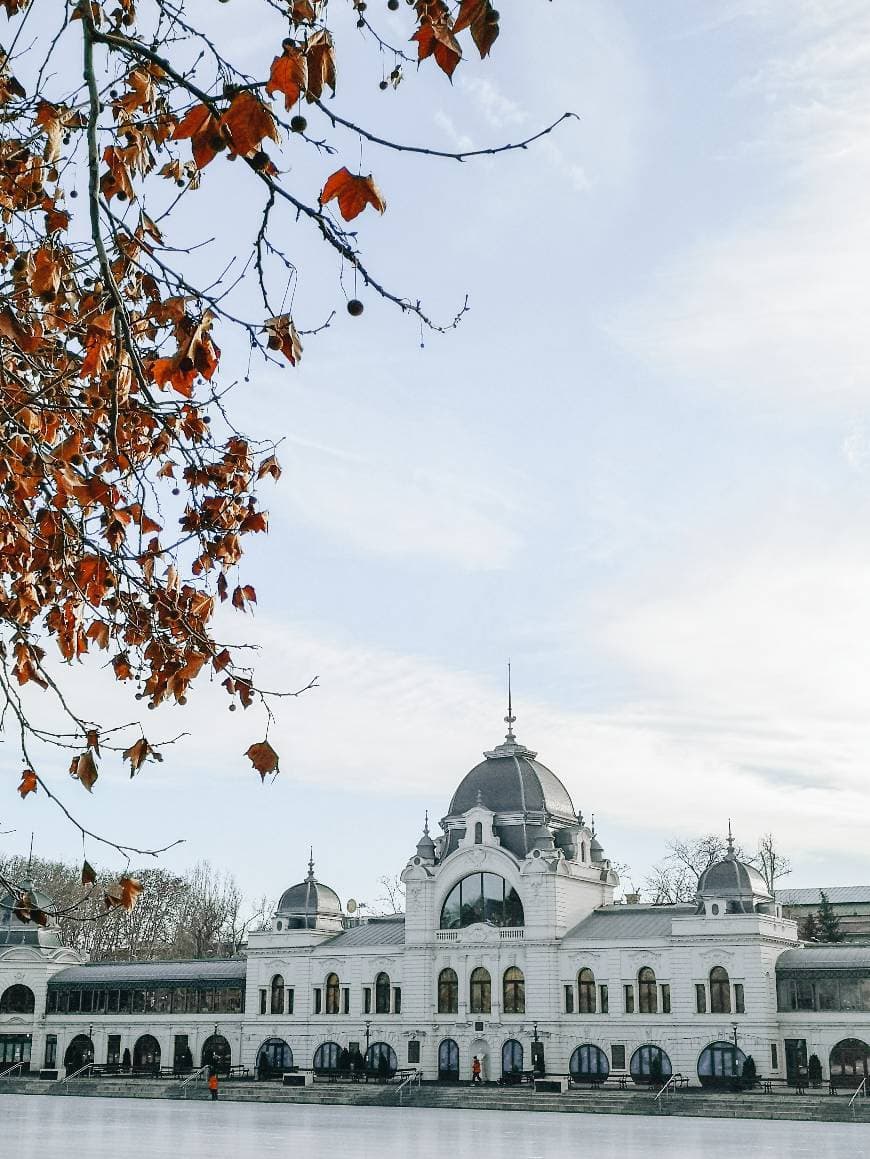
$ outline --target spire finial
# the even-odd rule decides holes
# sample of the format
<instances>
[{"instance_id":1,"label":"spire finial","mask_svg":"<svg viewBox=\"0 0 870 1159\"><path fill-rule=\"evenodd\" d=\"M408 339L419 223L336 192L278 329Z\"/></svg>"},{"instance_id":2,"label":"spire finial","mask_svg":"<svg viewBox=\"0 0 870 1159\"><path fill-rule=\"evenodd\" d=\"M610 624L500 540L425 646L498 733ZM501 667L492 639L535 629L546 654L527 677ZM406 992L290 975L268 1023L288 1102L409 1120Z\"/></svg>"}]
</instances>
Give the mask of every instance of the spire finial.
<instances>
[{"instance_id":1,"label":"spire finial","mask_svg":"<svg viewBox=\"0 0 870 1159\"><path fill-rule=\"evenodd\" d=\"M311 846L308 867L308 879L314 881L314 869L313 850L313 846Z\"/></svg>"},{"instance_id":2,"label":"spire finial","mask_svg":"<svg viewBox=\"0 0 870 1159\"><path fill-rule=\"evenodd\" d=\"M29 880L32 880L32 866L33 846L34 834L32 830L31 835L27 874Z\"/></svg>"},{"instance_id":3,"label":"spire finial","mask_svg":"<svg viewBox=\"0 0 870 1159\"><path fill-rule=\"evenodd\" d=\"M595 815L591 813L591 827L592 837L596 836L595 823Z\"/></svg>"},{"instance_id":4,"label":"spire finial","mask_svg":"<svg viewBox=\"0 0 870 1159\"><path fill-rule=\"evenodd\" d=\"M734 841L732 831L731 819L729 817L728 822L727 853L728 857L732 858L735 856L734 849Z\"/></svg>"},{"instance_id":5,"label":"spire finial","mask_svg":"<svg viewBox=\"0 0 870 1159\"><path fill-rule=\"evenodd\" d=\"M508 726L508 730L505 739L509 743L515 743L515 737L512 726L516 719L512 711L511 665L510 660L508 660L507 668L508 670L508 711L507 716L503 719Z\"/></svg>"},{"instance_id":6,"label":"spire finial","mask_svg":"<svg viewBox=\"0 0 870 1159\"><path fill-rule=\"evenodd\" d=\"M428 817L428 809L425 810L424 827L424 836L430 836L429 830Z\"/></svg>"}]
</instances>

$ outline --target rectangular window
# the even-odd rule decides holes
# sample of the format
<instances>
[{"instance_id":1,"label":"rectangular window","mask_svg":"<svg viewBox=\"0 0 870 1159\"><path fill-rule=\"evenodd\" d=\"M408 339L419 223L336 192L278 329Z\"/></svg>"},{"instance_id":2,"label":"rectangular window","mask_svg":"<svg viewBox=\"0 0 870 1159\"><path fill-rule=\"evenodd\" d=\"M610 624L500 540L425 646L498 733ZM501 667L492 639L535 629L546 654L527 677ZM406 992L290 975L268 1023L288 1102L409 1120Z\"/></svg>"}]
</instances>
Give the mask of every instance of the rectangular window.
<instances>
[{"instance_id":1,"label":"rectangular window","mask_svg":"<svg viewBox=\"0 0 870 1159\"><path fill-rule=\"evenodd\" d=\"M318 1014L322 1013L322 989L318 987L314 989L314 1013Z\"/></svg>"},{"instance_id":2,"label":"rectangular window","mask_svg":"<svg viewBox=\"0 0 870 1159\"><path fill-rule=\"evenodd\" d=\"M574 992L573 985L564 985L564 994L565 1012L570 1014L574 1012Z\"/></svg>"},{"instance_id":3,"label":"rectangular window","mask_svg":"<svg viewBox=\"0 0 870 1159\"><path fill-rule=\"evenodd\" d=\"M171 1009L171 991L164 988L156 991L156 1002L155 1009L157 1013L170 1013Z\"/></svg>"},{"instance_id":4,"label":"rectangular window","mask_svg":"<svg viewBox=\"0 0 870 1159\"><path fill-rule=\"evenodd\" d=\"M289 987L286 991L287 1001L287 1014L293 1014L294 1010L294 989Z\"/></svg>"},{"instance_id":5,"label":"rectangular window","mask_svg":"<svg viewBox=\"0 0 870 1159\"><path fill-rule=\"evenodd\" d=\"M860 1000L858 984L856 980L842 978L839 983L839 1009L846 1011L855 1011L860 1009Z\"/></svg>"},{"instance_id":6,"label":"rectangular window","mask_svg":"<svg viewBox=\"0 0 870 1159\"><path fill-rule=\"evenodd\" d=\"M671 1007L670 984L661 984L661 1005L662 1013L667 1014L671 1014Z\"/></svg>"},{"instance_id":7,"label":"rectangular window","mask_svg":"<svg viewBox=\"0 0 870 1159\"><path fill-rule=\"evenodd\" d=\"M118 1013L119 1009L119 990L110 990L107 994L107 1013Z\"/></svg>"},{"instance_id":8,"label":"rectangular window","mask_svg":"<svg viewBox=\"0 0 870 1159\"><path fill-rule=\"evenodd\" d=\"M104 990L99 990L95 992L93 1009L95 1013L106 1013L107 996L107 992Z\"/></svg>"},{"instance_id":9,"label":"rectangular window","mask_svg":"<svg viewBox=\"0 0 870 1159\"><path fill-rule=\"evenodd\" d=\"M58 992L57 1001L57 1013L68 1013L69 990L63 989Z\"/></svg>"},{"instance_id":10,"label":"rectangular window","mask_svg":"<svg viewBox=\"0 0 870 1159\"><path fill-rule=\"evenodd\" d=\"M861 994L861 1009L864 1011L870 1011L870 978L864 978L860 980Z\"/></svg>"},{"instance_id":11,"label":"rectangular window","mask_svg":"<svg viewBox=\"0 0 870 1159\"><path fill-rule=\"evenodd\" d=\"M771 1062L771 1070L778 1070L778 1045L774 1043L770 1046Z\"/></svg>"},{"instance_id":12,"label":"rectangular window","mask_svg":"<svg viewBox=\"0 0 870 1159\"><path fill-rule=\"evenodd\" d=\"M57 991L49 990L47 994L46 1013L49 1014L55 1013L57 1009Z\"/></svg>"},{"instance_id":13,"label":"rectangular window","mask_svg":"<svg viewBox=\"0 0 870 1159\"><path fill-rule=\"evenodd\" d=\"M700 1014L706 1013L706 987L704 983L695 983L696 1012Z\"/></svg>"},{"instance_id":14,"label":"rectangular window","mask_svg":"<svg viewBox=\"0 0 870 1159\"><path fill-rule=\"evenodd\" d=\"M157 998L155 990L145 990L145 1012L150 1014L155 1012L157 1008Z\"/></svg>"},{"instance_id":15,"label":"rectangular window","mask_svg":"<svg viewBox=\"0 0 870 1159\"><path fill-rule=\"evenodd\" d=\"M93 1009L93 992L90 990L86 990L81 992L81 1013L91 1013Z\"/></svg>"},{"instance_id":16,"label":"rectangular window","mask_svg":"<svg viewBox=\"0 0 870 1159\"><path fill-rule=\"evenodd\" d=\"M608 984L599 984L599 1006L601 1014L608 1014L609 1010L609 1003Z\"/></svg>"},{"instance_id":17,"label":"rectangular window","mask_svg":"<svg viewBox=\"0 0 870 1159\"><path fill-rule=\"evenodd\" d=\"M613 1070L619 1071L625 1069L625 1044L611 1044L611 1061Z\"/></svg>"},{"instance_id":18,"label":"rectangular window","mask_svg":"<svg viewBox=\"0 0 870 1159\"><path fill-rule=\"evenodd\" d=\"M132 1014L140 1014L145 1012L145 991L137 990L132 992Z\"/></svg>"},{"instance_id":19,"label":"rectangular window","mask_svg":"<svg viewBox=\"0 0 870 1159\"><path fill-rule=\"evenodd\" d=\"M741 1014L745 1013L744 993L744 985L736 982L734 985L734 991L735 1011L737 1014Z\"/></svg>"},{"instance_id":20,"label":"rectangular window","mask_svg":"<svg viewBox=\"0 0 870 1159\"><path fill-rule=\"evenodd\" d=\"M624 990L624 1009L625 1013L630 1014L634 1013L635 1006L634 999L634 988L632 984L625 984L623 988Z\"/></svg>"},{"instance_id":21,"label":"rectangular window","mask_svg":"<svg viewBox=\"0 0 870 1159\"><path fill-rule=\"evenodd\" d=\"M409 1064L419 1064L420 1060L420 1044L419 1040L409 1040L408 1045L407 1060Z\"/></svg>"},{"instance_id":22,"label":"rectangular window","mask_svg":"<svg viewBox=\"0 0 870 1159\"><path fill-rule=\"evenodd\" d=\"M370 1014L372 1005L372 992L371 987L363 987L363 1012L366 1014Z\"/></svg>"},{"instance_id":23,"label":"rectangular window","mask_svg":"<svg viewBox=\"0 0 870 1159\"><path fill-rule=\"evenodd\" d=\"M121 1036L117 1034L108 1035L107 1046L107 1053L106 1062L108 1066L116 1066L120 1063L121 1057Z\"/></svg>"},{"instance_id":24,"label":"rectangular window","mask_svg":"<svg viewBox=\"0 0 870 1159\"><path fill-rule=\"evenodd\" d=\"M259 1013L264 1016L267 1012L267 991L265 988L261 988L259 992Z\"/></svg>"},{"instance_id":25,"label":"rectangular window","mask_svg":"<svg viewBox=\"0 0 870 1159\"><path fill-rule=\"evenodd\" d=\"M81 1006L81 992L76 990L71 990L69 994L68 1009L68 1013L79 1013Z\"/></svg>"},{"instance_id":26,"label":"rectangular window","mask_svg":"<svg viewBox=\"0 0 870 1159\"><path fill-rule=\"evenodd\" d=\"M393 1013L397 1014L401 1013L401 987L394 987L393 992Z\"/></svg>"},{"instance_id":27,"label":"rectangular window","mask_svg":"<svg viewBox=\"0 0 870 1159\"><path fill-rule=\"evenodd\" d=\"M45 1069L53 1069L56 1067L57 1055L57 1035L47 1035L45 1042Z\"/></svg>"},{"instance_id":28,"label":"rectangular window","mask_svg":"<svg viewBox=\"0 0 870 1159\"><path fill-rule=\"evenodd\" d=\"M809 980L799 980L796 985L797 993L797 1009L802 1010L814 1010L814 1005L813 986Z\"/></svg>"},{"instance_id":29,"label":"rectangular window","mask_svg":"<svg viewBox=\"0 0 870 1159\"><path fill-rule=\"evenodd\" d=\"M342 1011L345 1015L349 1013L350 1005L350 991L348 987L342 987Z\"/></svg>"},{"instance_id":30,"label":"rectangular window","mask_svg":"<svg viewBox=\"0 0 870 1159\"><path fill-rule=\"evenodd\" d=\"M837 983L835 979L831 979L821 978L816 983L816 991L817 1009L820 1011L833 1011L838 1009Z\"/></svg>"},{"instance_id":31,"label":"rectangular window","mask_svg":"<svg viewBox=\"0 0 870 1159\"><path fill-rule=\"evenodd\" d=\"M119 993L119 1013L124 1014L130 1013L131 1007L132 992L128 990L121 990Z\"/></svg>"}]
</instances>

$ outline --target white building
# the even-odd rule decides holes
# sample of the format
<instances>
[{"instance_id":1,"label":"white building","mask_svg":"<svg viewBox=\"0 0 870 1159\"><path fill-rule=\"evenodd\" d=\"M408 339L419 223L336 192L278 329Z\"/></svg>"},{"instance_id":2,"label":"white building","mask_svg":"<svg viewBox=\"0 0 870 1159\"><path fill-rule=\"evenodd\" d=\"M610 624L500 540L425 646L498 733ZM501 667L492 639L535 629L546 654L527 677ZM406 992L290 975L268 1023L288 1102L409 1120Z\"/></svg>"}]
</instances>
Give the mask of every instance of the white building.
<instances>
[{"instance_id":1,"label":"white building","mask_svg":"<svg viewBox=\"0 0 870 1159\"><path fill-rule=\"evenodd\" d=\"M507 737L461 780L434 841L426 828L401 876L406 886L406 916L363 920L346 916L335 892L309 875L283 894L269 929L250 935L246 958L224 961L85 963L60 944L56 930L23 923L14 915L15 897L0 902L0 1070L20 1062L34 1070L72 1072L91 1060L105 1068L135 1071L244 1068L265 1080L295 1067L325 1071L364 1065L375 1074L413 1066L431 1080L469 1079L476 1054L489 1081L536 1068L590 1082L621 1072L637 1082L657 1082L678 1071L694 1082L732 1081L750 1054L760 1075L795 1079L815 1053L826 1077L849 1083L868 1074L870 1027L870 947L803 946L757 872L730 853L703 873L694 905L650 906L613 902L618 880L594 832L577 812L562 782L514 738L511 717Z\"/></svg>"}]
</instances>

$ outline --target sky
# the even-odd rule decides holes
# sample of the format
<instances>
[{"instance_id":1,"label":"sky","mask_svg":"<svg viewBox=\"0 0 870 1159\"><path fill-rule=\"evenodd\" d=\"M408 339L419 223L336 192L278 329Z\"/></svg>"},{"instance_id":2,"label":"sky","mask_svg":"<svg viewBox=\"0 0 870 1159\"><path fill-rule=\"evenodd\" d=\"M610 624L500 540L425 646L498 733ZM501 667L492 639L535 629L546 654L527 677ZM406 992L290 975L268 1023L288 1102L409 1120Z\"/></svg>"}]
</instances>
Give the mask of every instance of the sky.
<instances>
[{"instance_id":1,"label":"sky","mask_svg":"<svg viewBox=\"0 0 870 1159\"><path fill-rule=\"evenodd\" d=\"M605 850L638 886L671 839L732 827L745 848L770 831L794 865L788 885L858 884L869 880L870 624L870 223L870 10L864 0L560 0L503 6L503 32L488 61L464 60L451 85L432 67L383 94L370 64L341 71L335 109L383 135L445 149L488 146L528 136L568 109L579 115L529 150L462 164L388 153L345 134L341 160L378 180L389 209L359 221L369 265L396 290L421 297L434 315L449 318L468 292L472 309L454 333L429 335L366 291L363 318L348 317L330 258L289 218L286 238L301 272L294 309L298 326L315 326L336 306L336 322L307 344L297 369L254 368L231 404L251 434L281 435L282 480L265 497L273 519L269 539L253 544L244 576L258 588L256 615L225 630L262 644L257 673L269 687L299 688L317 674L320 687L280 706L271 737L281 756L281 776L262 786L242 754L264 725L204 688L187 706L146 713L148 738L190 732L133 781L109 758L92 799L62 782L65 762L47 752L43 759L88 825L136 846L185 839L163 862L178 869L204 858L233 873L250 896L275 896L304 875L311 845L320 879L370 905L413 853L426 809L437 822L461 778L504 733L506 660L511 659L517 734L565 783L577 808L594 817ZM44 799L7 800L0 823L6 847L77 857L82 843ZM190 3L261 74L277 50L274 30L245 19L243 3ZM83 666L70 676L91 716L117 721L136 714L98 670ZM189 223L208 237L237 224L252 194L239 183L223 200L205 193ZM297 172L316 191L334 159L305 157ZM227 369L245 373L241 341L221 335ZM398 17L368 4L380 28L398 36ZM19 769L10 742L4 760L11 778Z\"/></svg>"}]
</instances>

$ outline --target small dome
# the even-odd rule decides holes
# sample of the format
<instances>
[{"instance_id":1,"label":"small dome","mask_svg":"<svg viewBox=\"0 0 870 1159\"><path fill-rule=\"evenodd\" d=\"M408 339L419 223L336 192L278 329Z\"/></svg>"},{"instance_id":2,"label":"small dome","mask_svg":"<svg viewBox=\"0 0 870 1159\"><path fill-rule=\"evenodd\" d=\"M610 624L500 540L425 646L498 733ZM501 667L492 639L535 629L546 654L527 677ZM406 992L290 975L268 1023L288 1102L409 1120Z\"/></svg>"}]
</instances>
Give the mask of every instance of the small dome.
<instances>
[{"instance_id":1,"label":"small dome","mask_svg":"<svg viewBox=\"0 0 870 1159\"><path fill-rule=\"evenodd\" d=\"M285 890L278 903L275 915L277 921L281 923L278 928L297 929L304 928L311 929L321 927L325 922L331 924L336 920L340 923L342 916L342 907L339 897L333 889L315 880L313 858L309 863L309 872L305 880Z\"/></svg>"},{"instance_id":2,"label":"small dome","mask_svg":"<svg viewBox=\"0 0 870 1159\"><path fill-rule=\"evenodd\" d=\"M697 892L699 899L710 897L722 898L726 901L728 912L754 913L758 905L766 905L772 902L773 898L761 873L754 867L738 859L734 851L733 841L729 831L728 851L724 857L704 870L699 878Z\"/></svg>"},{"instance_id":3,"label":"small dome","mask_svg":"<svg viewBox=\"0 0 870 1159\"><path fill-rule=\"evenodd\" d=\"M425 820L423 833L416 847L416 855L422 859L436 861L436 847L434 842L430 835L428 821L428 811Z\"/></svg>"},{"instance_id":4,"label":"small dome","mask_svg":"<svg viewBox=\"0 0 870 1159\"><path fill-rule=\"evenodd\" d=\"M19 897L12 893L8 893L0 899L0 928L30 929L39 928L31 921L22 921L14 911L18 908ZM49 927L56 926L56 921L52 914L56 904L46 894L36 888L32 880L26 880L21 882L18 888L20 894L28 894L31 906L46 913Z\"/></svg>"}]
</instances>

